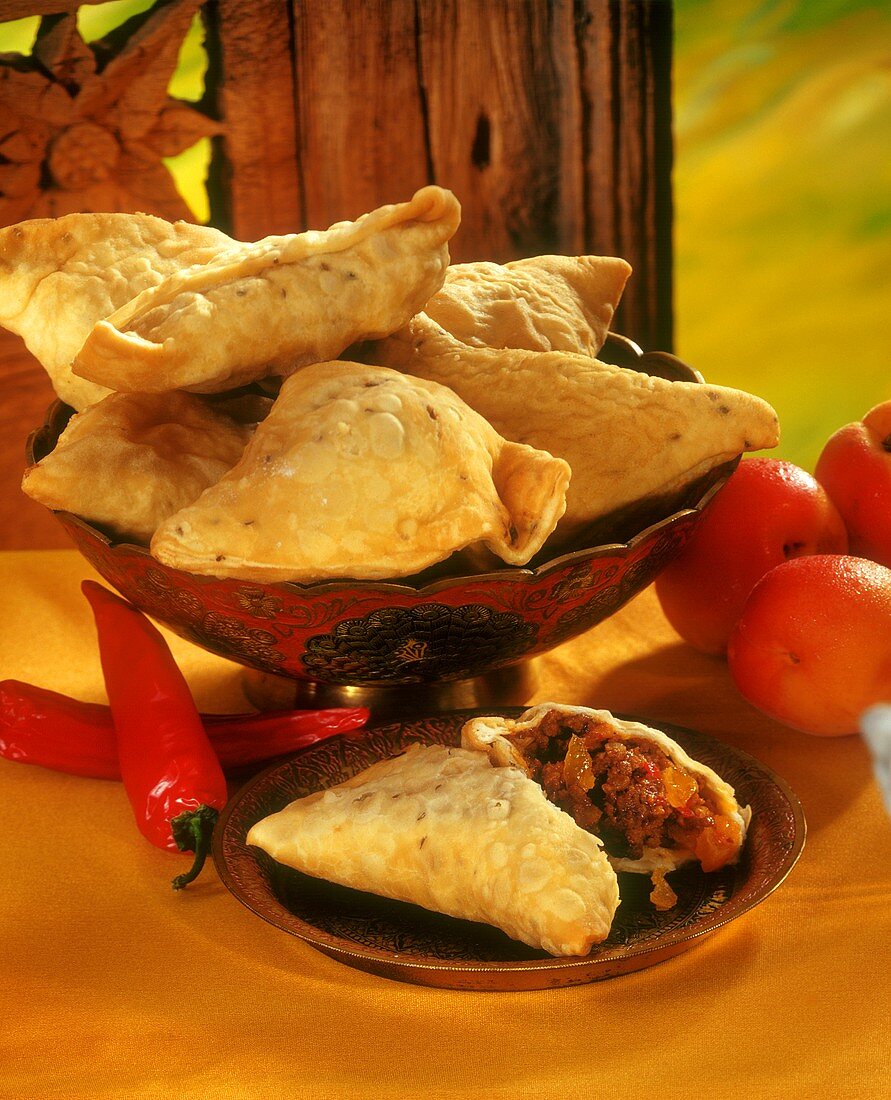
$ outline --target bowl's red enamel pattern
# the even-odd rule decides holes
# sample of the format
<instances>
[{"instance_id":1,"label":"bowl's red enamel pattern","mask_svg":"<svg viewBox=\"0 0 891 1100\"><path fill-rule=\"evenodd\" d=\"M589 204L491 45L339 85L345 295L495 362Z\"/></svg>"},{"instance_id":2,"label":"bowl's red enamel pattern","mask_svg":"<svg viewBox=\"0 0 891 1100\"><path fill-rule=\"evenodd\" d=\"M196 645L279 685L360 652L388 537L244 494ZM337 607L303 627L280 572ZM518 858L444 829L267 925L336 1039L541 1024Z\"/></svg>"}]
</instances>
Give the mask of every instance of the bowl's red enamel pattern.
<instances>
[{"instance_id":1,"label":"bowl's red enamel pattern","mask_svg":"<svg viewBox=\"0 0 891 1100\"><path fill-rule=\"evenodd\" d=\"M520 569L441 581L418 591L398 584L342 581L309 586L289 584L268 585L187 574L154 561L142 547L111 543L76 517L59 512L60 521L95 569L131 602L184 637L213 652L262 671L328 683L389 685L445 681L479 675L543 652L603 621L652 581L660 569L681 549L699 515L691 509L647 531L632 544L576 552L538 572Z\"/></svg>"},{"instance_id":2,"label":"bowl's red enamel pattern","mask_svg":"<svg viewBox=\"0 0 891 1100\"><path fill-rule=\"evenodd\" d=\"M212 652L261 671L320 683L386 686L442 682L478 676L544 652L602 622L643 589L682 548L707 505L732 472L733 461L695 489L689 507L661 514L626 542L577 549L533 568L506 567L484 574L444 577L428 584L342 580L303 586L294 583L270 584L200 576L170 568L152 558L145 547L115 542L80 518L64 512L55 513L80 551L104 578L135 605L186 638ZM616 362L672 377L702 380L689 367L660 352L645 356L629 341L623 341ZM71 411L57 403L49 411L46 424L28 439L28 459L33 463L51 451Z\"/></svg>"}]
</instances>

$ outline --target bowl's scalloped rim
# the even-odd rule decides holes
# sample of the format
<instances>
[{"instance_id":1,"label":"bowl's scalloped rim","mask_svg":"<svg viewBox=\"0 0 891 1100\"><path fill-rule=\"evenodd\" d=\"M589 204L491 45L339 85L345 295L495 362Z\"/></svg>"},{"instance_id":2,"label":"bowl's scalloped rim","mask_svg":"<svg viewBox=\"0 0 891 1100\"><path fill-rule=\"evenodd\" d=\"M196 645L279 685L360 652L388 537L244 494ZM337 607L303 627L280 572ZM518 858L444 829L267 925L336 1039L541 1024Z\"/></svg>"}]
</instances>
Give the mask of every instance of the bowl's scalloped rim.
<instances>
[{"instance_id":1,"label":"bowl's scalloped rim","mask_svg":"<svg viewBox=\"0 0 891 1100\"><path fill-rule=\"evenodd\" d=\"M643 529L626 542L609 543L570 551L532 568L512 567L481 573L471 573L442 577L420 587L394 581L380 581L344 578L302 584L293 581L279 582L248 582L266 588L281 589L298 594L323 594L349 587L365 591L406 595L431 595L448 589L465 587L469 584L509 582L532 583L575 563L632 552L638 544L651 537L661 529L667 529L691 514L701 512L726 483L726 476L709 487L694 505L671 514ZM198 576L158 562L144 545L114 540L75 514L61 510L50 510L70 524L81 529L92 538L101 542L111 551L123 550L147 559L154 565L175 574L180 573L194 578ZM235 578L208 577L207 581L242 583Z\"/></svg>"}]
</instances>

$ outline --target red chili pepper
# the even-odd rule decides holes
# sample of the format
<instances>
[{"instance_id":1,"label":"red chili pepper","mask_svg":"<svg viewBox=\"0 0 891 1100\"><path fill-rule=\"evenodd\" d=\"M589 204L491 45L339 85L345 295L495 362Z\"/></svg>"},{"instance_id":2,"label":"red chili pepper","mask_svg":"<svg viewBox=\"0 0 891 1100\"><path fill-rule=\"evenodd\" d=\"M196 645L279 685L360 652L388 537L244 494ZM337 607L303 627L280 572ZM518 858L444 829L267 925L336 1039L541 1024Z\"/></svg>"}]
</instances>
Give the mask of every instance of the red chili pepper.
<instances>
[{"instance_id":1,"label":"red chili pepper","mask_svg":"<svg viewBox=\"0 0 891 1100\"><path fill-rule=\"evenodd\" d=\"M15 680L0 681L0 756L12 760L39 765L70 774L103 779L121 779L112 714L108 705L82 702L56 692ZM369 719L369 709L357 707L222 715L201 714L202 723L224 770L249 766L299 750L331 736L361 728Z\"/></svg>"},{"instance_id":2,"label":"red chili pepper","mask_svg":"<svg viewBox=\"0 0 891 1100\"><path fill-rule=\"evenodd\" d=\"M224 773L206 734L186 682L160 632L138 610L95 582L85 580L81 587L93 610L97 629L101 662L115 728L122 779L140 830L149 841L162 849L196 852L191 870L173 880L174 890L184 887L199 874L209 851L213 827L228 797Z\"/></svg>"}]
</instances>

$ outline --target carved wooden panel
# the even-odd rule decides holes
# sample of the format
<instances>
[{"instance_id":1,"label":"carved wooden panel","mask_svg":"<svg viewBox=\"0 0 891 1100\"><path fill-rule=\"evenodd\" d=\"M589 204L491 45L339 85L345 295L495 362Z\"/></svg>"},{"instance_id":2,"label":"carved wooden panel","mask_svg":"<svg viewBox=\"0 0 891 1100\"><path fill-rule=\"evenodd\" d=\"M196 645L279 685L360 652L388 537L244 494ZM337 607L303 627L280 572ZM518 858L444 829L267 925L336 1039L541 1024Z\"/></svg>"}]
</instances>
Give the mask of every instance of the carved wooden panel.
<instances>
[{"instance_id":1,"label":"carved wooden panel","mask_svg":"<svg viewBox=\"0 0 891 1100\"><path fill-rule=\"evenodd\" d=\"M406 4L403 0L385 0L375 5L356 5L347 0L298 0L293 6L295 37L296 112L300 150L301 180L306 220L313 225L322 225L410 195L426 182L444 182L430 165L419 51L418 16L415 3Z\"/></svg>"},{"instance_id":2,"label":"carved wooden panel","mask_svg":"<svg viewBox=\"0 0 891 1100\"><path fill-rule=\"evenodd\" d=\"M0 67L0 187L2 224L36 217L55 216L78 211L148 211L171 219L192 217L162 161L220 129L209 117L168 95L167 87L176 65L181 44L201 0L175 0L129 21L114 37L90 47L79 36L73 11L43 17L31 57L7 59Z\"/></svg>"}]
</instances>

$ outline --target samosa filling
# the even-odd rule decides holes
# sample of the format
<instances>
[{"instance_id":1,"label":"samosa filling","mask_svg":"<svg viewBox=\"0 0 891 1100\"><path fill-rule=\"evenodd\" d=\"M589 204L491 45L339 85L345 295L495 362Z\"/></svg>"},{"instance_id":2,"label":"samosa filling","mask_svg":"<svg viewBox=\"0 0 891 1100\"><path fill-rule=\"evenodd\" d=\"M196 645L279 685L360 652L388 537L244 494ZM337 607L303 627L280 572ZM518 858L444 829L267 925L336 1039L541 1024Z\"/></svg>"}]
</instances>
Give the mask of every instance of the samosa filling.
<instances>
[{"instance_id":1,"label":"samosa filling","mask_svg":"<svg viewBox=\"0 0 891 1100\"><path fill-rule=\"evenodd\" d=\"M536 729L515 740L534 778L541 784L549 799L570 814L579 825L602 838L606 851L613 857L639 859L650 848L680 849L692 852L706 871L718 869L734 859L741 839L739 823L719 811L709 790L700 786L697 777L678 766L657 746L645 740L620 740L611 725L587 717L553 713L546 715Z\"/></svg>"}]
</instances>

